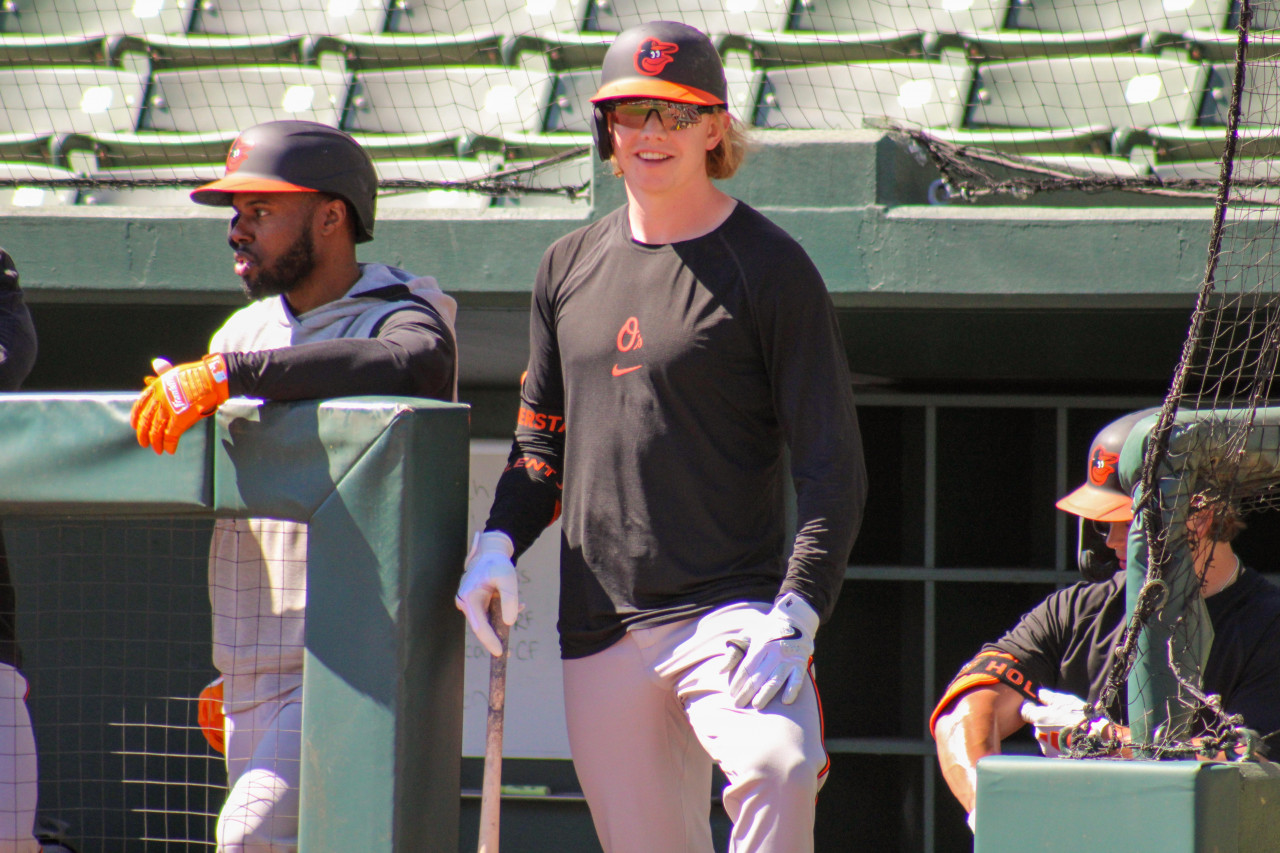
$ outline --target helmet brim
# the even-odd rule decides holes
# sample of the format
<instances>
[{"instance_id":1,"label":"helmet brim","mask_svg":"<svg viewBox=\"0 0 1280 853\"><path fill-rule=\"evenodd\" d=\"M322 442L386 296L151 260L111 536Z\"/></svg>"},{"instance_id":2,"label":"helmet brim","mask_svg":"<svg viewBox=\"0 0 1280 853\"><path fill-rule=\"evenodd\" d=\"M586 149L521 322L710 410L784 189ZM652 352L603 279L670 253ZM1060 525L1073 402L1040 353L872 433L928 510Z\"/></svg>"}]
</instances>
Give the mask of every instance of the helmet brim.
<instances>
[{"instance_id":1,"label":"helmet brim","mask_svg":"<svg viewBox=\"0 0 1280 853\"><path fill-rule=\"evenodd\" d=\"M214 206L231 206L231 196L236 193L317 192L315 189L301 186L277 179L245 174L235 174L198 187L190 193L190 198L197 203Z\"/></svg>"},{"instance_id":2,"label":"helmet brim","mask_svg":"<svg viewBox=\"0 0 1280 853\"><path fill-rule=\"evenodd\" d=\"M656 78L629 77L604 84L591 99L592 103L624 98L649 98L708 106L720 106L725 104L723 99L703 90L673 82Z\"/></svg>"},{"instance_id":3,"label":"helmet brim","mask_svg":"<svg viewBox=\"0 0 1280 853\"><path fill-rule=\"evenodd\" d=\"M1054 504L1060 509L1087 519L1103 522L1127 522L1133 519L1132 499L1108 489L1102 489L1087 483L1062 498Z\"/></svg>"}]
</instances>

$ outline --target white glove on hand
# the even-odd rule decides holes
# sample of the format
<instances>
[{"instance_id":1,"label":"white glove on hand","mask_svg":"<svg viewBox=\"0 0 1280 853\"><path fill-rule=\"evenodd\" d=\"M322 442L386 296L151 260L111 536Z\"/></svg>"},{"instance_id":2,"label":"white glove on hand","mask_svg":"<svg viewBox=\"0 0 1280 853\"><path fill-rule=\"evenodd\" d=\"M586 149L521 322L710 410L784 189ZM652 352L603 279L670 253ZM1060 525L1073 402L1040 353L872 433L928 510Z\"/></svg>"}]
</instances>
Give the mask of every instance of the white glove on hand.
<instances>
[{"instance_id":1,"label":"white glove on hand","mask_svg":"<svg viewBox=\"0 0 1280 853\"><path fill-rule=\"evenodd\" d=\"M731 675L729 690L736 707L744 707L749 703L757 710L763 709L780 691L783 704L792 704L800 693L814 650L814 638L821 619L810 605L794 593L788 593L774 603L772 610L756 624L744 631L741 637L730 641L723 672Z\"/></svg>"},{"instance_id":2,"label":"white glove on hand","mask_svg":"<svg viewBox=\"0 0 1280 853\"><path fill-rule=\"evenodd\" d=\"M1041 688L1037 694L1045 704L1039 705L1029 700L1023 702L1020 707L1020 715L1025 722L1034 726L1036 739L1043 754L1048 757L1056 757L1062 753L1066 745L1061 742L1061 731L1074 727L1086 719L1084 711L1085 701L1076 696Z\"/></svg>"},{"instance_id":3,"label":"white glove on hand","mask_svg":"<svg viewBox=\"0 0 1280 853\"><path fill-rule=\"evenodd\" d=\"M514 546L510 538L500 531L489 531L476 535L466 561L464 573L460 581L455 601L457 608L465 614L468 624L483 647L496 657L503 655L501 642L489 623L488 612L490 601L495 594L499 596L503 622L509 626L515 623L519 610L517 573L512 560Z\"/></svg>"}]
</instances>

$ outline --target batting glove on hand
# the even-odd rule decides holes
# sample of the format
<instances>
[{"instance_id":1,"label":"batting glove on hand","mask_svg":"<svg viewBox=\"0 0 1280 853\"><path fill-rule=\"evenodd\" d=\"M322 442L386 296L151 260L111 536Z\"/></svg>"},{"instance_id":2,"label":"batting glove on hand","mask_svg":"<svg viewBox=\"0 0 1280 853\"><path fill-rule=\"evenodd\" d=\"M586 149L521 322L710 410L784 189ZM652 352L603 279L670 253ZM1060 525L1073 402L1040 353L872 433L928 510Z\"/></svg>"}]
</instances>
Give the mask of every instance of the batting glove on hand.
<instances>
[{"instance_id":1,"label":"batting glove on hand","mask_svg":"<svg viewBox=\"0 0 1280 853\"><path fill-rule=\"evenodd\" d=\"M173 366L163 359L154 359L152 365L159 376L147 378L146 385L131 409L131 424L136 431L139 446L152 448L156 453L175 453L180 436L199 420L213 413L230 396L225 361L221 354L209 354L200 361Z\"/></svg>"},{"instance_id":2,"label":"batting glove on hand","mask_svg":"<svg viewBox=\"0 0 1280 853\"><path fill-rule=\"evenodd\" d=\"M488 615L489 604L494 594L499 597L503 622L510 627L515 623L519 611L517 574L513 563L514 545L505 533L495 530L476 535L468 557L455 600L456 607L464 613L472 631L483 646L495 657L502 656L502 644L489 622Z\"/></svg>"},{"instance_id":3,"label":"batting glove on hand","mask_svg":"<svg viewBox=\"0 0 1280 853\"><path fill-rule=\"evenodd\" d=\"M744 632L742 637L728 641L727 659L722 671L731 675L729 691L737 708L750 704L757 710L763 709L781 691L782 704L791 704L796 700L803 685L814 650L814 638L821 619L815 610L795 593L786 593L758 623Z\"/></svg>"},{"instance_id":4,"label":"batting glove on hand","mask_svg":"<svg viewBox=\"0 0 1280 853\"><path fill-rule=\"evenodd\" d=\"M1022 702L1019 713L1023 720L1034 727L1036 739L1043 754L1048 757L1055 757L1061 754L1067 746L1062 735L1065 730L1070 730L1086 720L1084 700L1074 695L1041 688L1037 693L1044 704L1037 704L1029 700Z\"/></svg>"}]
</instances>

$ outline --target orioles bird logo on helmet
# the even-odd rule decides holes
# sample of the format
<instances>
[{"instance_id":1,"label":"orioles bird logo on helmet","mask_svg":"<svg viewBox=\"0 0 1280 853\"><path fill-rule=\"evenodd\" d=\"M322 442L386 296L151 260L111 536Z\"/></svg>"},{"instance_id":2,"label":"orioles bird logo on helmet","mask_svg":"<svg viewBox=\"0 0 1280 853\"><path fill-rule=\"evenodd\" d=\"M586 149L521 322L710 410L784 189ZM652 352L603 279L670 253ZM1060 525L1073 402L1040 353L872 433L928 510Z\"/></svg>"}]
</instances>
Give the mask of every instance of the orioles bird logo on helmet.
<instances>
[{"instance_id":1,"label":"orioles bird logo on helmet","mask_svg":"<svg viewBox=\"0 0 1280 853\"><path fill-rule=\"evenodd\" d=\"M253 147L253 143L237 139L229 151L226 161L225 170L228 175L234 173L240 166L248 156Z\"/></svg>"},{"instance_id":2,"label":"orioles bird logo on helmet","mask_svg":"<svg viewBox=\"0 0 1280 853\"><path fill-rule=\"evenodd\" d=\"M660 74L665 67L674 60L673 54L679 50L679 46L673 43L665 42L655 38L649 38L642 42L635 56L635 67L641 73L651 76Z\"/></svg>"},{"instance_id":3,"label":"orioles bird logo on helmet","mask_svg":"<svg viewBox=\"0 0 1280 853\"><path fill-rule=\"evenodd\" d=\"M1119 454L1108 452L1100 445L1095 447L1090 457L1089 472L1089 479L1094 485L1103 486L1115 471L1119 458Z\"/></svg>"}]
</instances>

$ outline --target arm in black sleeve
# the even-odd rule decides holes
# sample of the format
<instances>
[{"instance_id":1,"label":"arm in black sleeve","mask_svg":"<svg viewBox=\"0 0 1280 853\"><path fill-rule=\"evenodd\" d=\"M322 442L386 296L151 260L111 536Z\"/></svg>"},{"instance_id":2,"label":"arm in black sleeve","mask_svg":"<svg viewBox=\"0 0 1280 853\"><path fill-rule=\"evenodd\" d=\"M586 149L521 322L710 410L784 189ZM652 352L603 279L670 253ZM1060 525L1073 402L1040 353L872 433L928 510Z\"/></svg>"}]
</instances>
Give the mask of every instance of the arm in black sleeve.
<instances>
[{"instance_id":1,"label":"arm in black sleeve","mask_svg":"<svg viewBox=\"0 0 1280 853\"><path fill-rule=\"evenodd\" d=\"M34 365L37 349L36 331L30 314L24 302L16 267L8 253L0 248L0 391L16 391L29 374Z\"/></svg>"},{"instance_id":2,"label":"arm in black sleeve","mask_svg":"<svg viewBox=\"0 0 1280 853\"><path fill-rule=\"evenodd\" d=\"M501 530L512 539L518 558L559 515L561 504L562 477L566 430L563 382L549 290L553 253L550 249L543 259L535 285L530 322L530 360L521 385L521 401L512 449L507 465L498 482L486 530Z\"/></svg>"},{"instance_id":3,"label":"arm in black sleeve","mask_svg":"<svg viewBox=\"0 0 1280 853\"><path fill-rule=\"evenodd\" d=\"M279 349L242 353L225 353L231 395L279 401L377 394L430 397L445 400L452 400L457 351L452 333L437 316L414 306L391 313L373 339L349 338L306 343Z\"/></svg>"},{"instance_id":4,"label":"arm in black sleeve","mask_svg":"<svg viewBox=\"0 0 1280 853\"><path fill-rule=\"evenodd\" d=\"M799 247L786 261L787 282L775 288L759 308L762 343L774 396L774 406L791 451L791 471L797 494L797 533L780 594L794 592L809 602L825 621L833 612L856 535L861 523L867 488L862 442L853 399L851 378L831 302L819 273Z\"/></svg>"}]
</instances>

